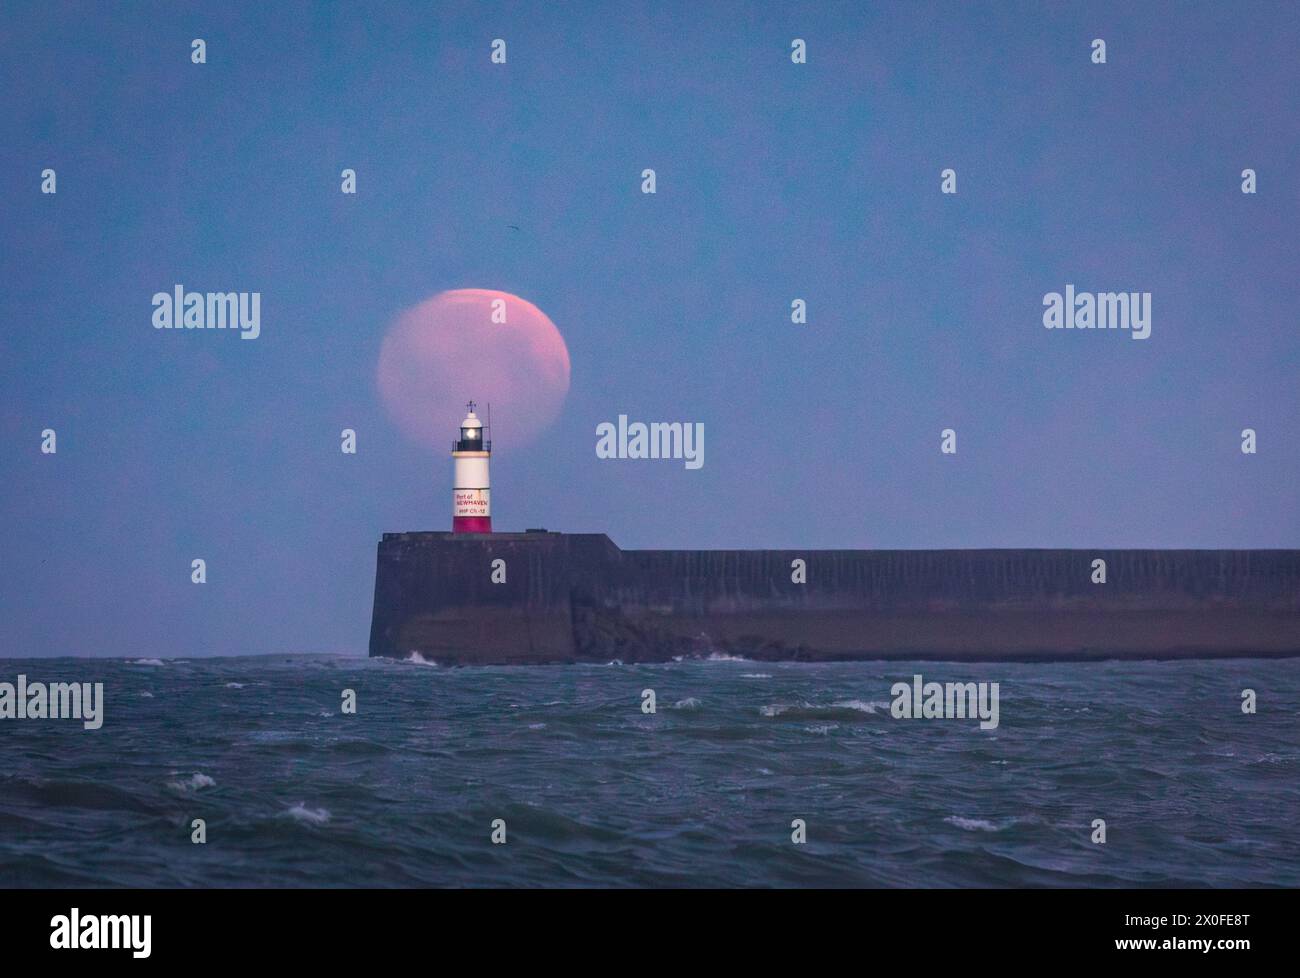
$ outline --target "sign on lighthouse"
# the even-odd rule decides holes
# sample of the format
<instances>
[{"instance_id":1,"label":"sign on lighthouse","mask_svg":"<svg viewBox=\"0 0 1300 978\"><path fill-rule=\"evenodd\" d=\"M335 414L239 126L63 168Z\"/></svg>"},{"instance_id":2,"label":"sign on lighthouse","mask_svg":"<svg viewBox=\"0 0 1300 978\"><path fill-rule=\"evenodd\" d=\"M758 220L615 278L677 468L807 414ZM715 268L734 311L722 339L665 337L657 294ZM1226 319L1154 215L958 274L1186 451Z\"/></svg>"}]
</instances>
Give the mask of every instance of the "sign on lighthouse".
<instances>
[{"instance_id":1,"label":"sign on lighthouse","mask_svg":"<svg viewBox=\"0 0 1300 978\"><path fill-rule=\"evenodd\" d=\"M468 412L460 427L460 438L453 443L452 456L454 461L453 502L453 533L491 533L489 465L491 442L475 412L472 400L468 405Z\"/></svg>"}]
</instances>

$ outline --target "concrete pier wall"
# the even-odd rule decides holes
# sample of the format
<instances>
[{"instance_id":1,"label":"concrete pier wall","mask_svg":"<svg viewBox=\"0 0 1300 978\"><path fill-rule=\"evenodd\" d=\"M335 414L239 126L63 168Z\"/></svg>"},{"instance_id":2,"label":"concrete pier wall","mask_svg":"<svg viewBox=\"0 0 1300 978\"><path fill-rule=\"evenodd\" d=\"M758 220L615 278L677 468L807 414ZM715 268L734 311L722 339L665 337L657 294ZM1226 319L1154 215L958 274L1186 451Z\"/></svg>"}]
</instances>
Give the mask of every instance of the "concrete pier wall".
<instances>
[{"instance_id":1,"label":"concrete pier wall","mask_svg":"<svg viewBox=\"0 0 1300 978\"><path fill-rule=\"evenodd\" d=\"M1002 550L898 551L621 551L604 534L494 534L386 533L379 546L370 654L468 664L594 661L665 661L676 656L725 652L754 658L823 660L872 658L1033 659L1270 655L1300 655L1300 551ZM1092 560L1106 560L1107 584L1092 584ZM806 563L806 584L792 582L792 561Z\"/></svg>"}]
</instances>

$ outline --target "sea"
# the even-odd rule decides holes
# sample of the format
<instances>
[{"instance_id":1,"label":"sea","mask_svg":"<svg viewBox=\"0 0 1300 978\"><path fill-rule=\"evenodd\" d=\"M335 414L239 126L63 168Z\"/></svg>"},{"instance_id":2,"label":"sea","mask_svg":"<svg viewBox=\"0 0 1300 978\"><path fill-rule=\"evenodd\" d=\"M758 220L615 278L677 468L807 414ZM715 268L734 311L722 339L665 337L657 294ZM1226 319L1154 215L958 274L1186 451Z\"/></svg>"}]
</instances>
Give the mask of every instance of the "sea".
<instances>
[{"instance_id":1,"label":"sea","mask_svg":"<svg viewBox=\"0 0 1300 978\"><path fill-rule=\"evenodd\" d=\"M104 683L102 727L88 730L80 720L0 719L0 887L1300 887L1300 659L1031 664L883 663L761 663L718 656L669 664L470 668L327 655L182 658L0 660L0 681ZM917 675L927 681L998 683L998 726L982 730L978 719L895 718L891 690Z\"/></svg>"}]
</instances>

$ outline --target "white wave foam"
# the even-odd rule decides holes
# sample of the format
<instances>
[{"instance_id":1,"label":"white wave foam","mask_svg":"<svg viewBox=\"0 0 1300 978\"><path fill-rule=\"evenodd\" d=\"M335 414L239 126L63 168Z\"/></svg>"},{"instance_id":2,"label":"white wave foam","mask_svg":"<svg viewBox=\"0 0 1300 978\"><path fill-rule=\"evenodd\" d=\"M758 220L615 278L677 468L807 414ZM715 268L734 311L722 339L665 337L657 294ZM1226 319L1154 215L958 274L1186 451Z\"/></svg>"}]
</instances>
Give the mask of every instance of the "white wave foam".
<instances>
[{"instance_id":1,"label":"white wave foam","mask_svg":"<svg viewBox=\"0 0 1300 978\"><path fill-rule=\"evenodd\" d=\"M772 678L772 674L758 673L747 673L741 674L740 678L759 679L763 679Z\"/></svg>"},{"instance_id":2,"label":"white wave foam","mask_svg":"<svg viewBox=\"0 0 1300 978\"><path fill-rule=\"evenodd\" d=\"M1270 752L1266 752L1257 758L1249 763L1253 765L1256 764L1272 764L1287 763L1297 759L1300 755Z\"/></svg>"},{"instance_id":3,"label":"white wave foam","mask_svg":"<svg viewBox=\"0 0 1300 978\"><path fill-rule=\"evenodd\" d=\"M140 697L145 698L154 698L154 694L148 691L144 691L139 694Z\"/></svg>"},{"instance_id":4,"label":"white wave foam","mask_svg":"<svg viewBox=\"0 0 1300 978\"><path fill-rule=\"evenodd\" d=\"M128 664L148 666L154 666L161 667L166 665L165 661L155 658L141 658L143 659L130 660Z\"/></svg>"},{"instance_id":5,"label":"white wave foam","mask_svg":"<svg viewBox=\"0 0 1300 978\"><path fill-rule=\"evenodd\" d=\"M889 710L890 703L882 701L873 701L869 702L853 699L824 704L805 702L796 704L780 703L760 706L759 713L766 717L776 717L789 713L818 715L833 711L852 711L874 715L880 709Z\"/></svg>"},{"instance_id":6,"label":"white wave foam","mask_svg":"<svg viewBox=\"0 0 1300 978\"><path fill-rule=\"evenodd\" d=\"M838 729L838 724L827 724L814 725L803 728L808 732L821 735L826 735L833 730Z\"/></svg>"},{"instance_id":7,"label":"white wave foam","mask_svg":"<svg viewBox=\"0 0 1300 978\"><path fill-rule=\"evenodd\" d=\"M177 781L169 782L169 786L178 791L197 791L206 787L213 787L216 783L214 779L202 773L196 773L189 778L183 781Z\"/></svg>"},{"instance_id":8,"label":"white wave foam","mask_svg":"<svg viewBox=\"0 0 1300 978\"><path fill-rule=\"evenodd\" d=\"M307 808L304 803L299 802L287 810L284 814L300 822L308 824L321 825L328 823L331 818L331 814L326 808L314 809Z\"/></svg>"},{"instance_id":9,"label":"white wave foam","mask_svg":"<svg viewBox=\"0 0 1300 978\"><path fill-rule=\"evenodd\" d=\"M412 650L409 654L407 658L403 661L426 666L437 667L437 663L433 661L425 659L423 655L417 651Z\"/></svg>"},{"instance_id":10,"label":"white wave foam","mask_svg":"<svg viewBox=\"0 0 1300 978\"><path fill-rule=\"evenodd\" d=\"M693 697L689 697L678 701L673 704L673 709L690 710L696 710L702 707L702 702L698 699Z\"/></svg>"},{"instance_id":11,"label":"white wave foam","mask_svg":"<svg viewBox=\"0 0 1300 978\"><path fill-rule=\"evenodd\" d=\"M226 688L236 689L240 689L245 688L245 684L236 682L229 682L225 684Z\"/></svg>"},{"instance_id":12,"label":"white wave foam","mask_svg":"<svg viewBox=\"0 0 1300 978\"><path fill-rule=\"evenodd\" d=\"M850 700L838 701L832 704L833 708L849 709L870 714L875 714L878 709L889 710L891 703L884 701L874 701L866 702L855 699Z\"/></svg>"},{"instance_id":13,"label":"white wave foam","mask_svg":"<svg viewBox=\"0 0 1300 978\"><path fill-rule=\"evenodd\" d=\"M741 656L718 652L711 652L705 659L705 661L714 662L740 662L749 661L745 657Z\"/></svg>"},{"instance_id":14,"label":"white wave foam","mask_svg":"<svg viewBox=\"0 0 1300 978\"><path fill-rule=\"evenodd\" d=\"M991 832L998 831L998 827L990 821L979 819L972 819L959 816L948 816L943 820L947 823L968 831L984 831Z\"/></svg>"}]
</instances>

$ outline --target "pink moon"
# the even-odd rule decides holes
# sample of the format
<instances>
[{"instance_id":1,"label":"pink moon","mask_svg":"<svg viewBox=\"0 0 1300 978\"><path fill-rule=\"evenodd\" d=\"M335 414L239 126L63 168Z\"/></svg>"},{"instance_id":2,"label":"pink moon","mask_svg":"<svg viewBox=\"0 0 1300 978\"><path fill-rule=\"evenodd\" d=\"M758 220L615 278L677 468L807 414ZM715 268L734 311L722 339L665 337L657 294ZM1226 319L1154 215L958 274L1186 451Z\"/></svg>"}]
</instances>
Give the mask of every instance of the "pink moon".
<instances>
[{"instance_id":1,"label":"pink moon","mask_svg":"<svg viewBox=\"0 0 1300 978\"><path fill-rule=\"evenodd\" d=\"M493 410L495 448L506 449L530 442L558 416L569 388L570 361L566 343L554 323L531 302L506 292L482 289L461 289L441 292L397 315L381 346L376 377L383 403L399 428L409 437L433 448L449 446L465 413L466 401L475 400L481 418L490 402Z\"/></svg>"}]
</instances>

